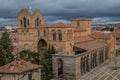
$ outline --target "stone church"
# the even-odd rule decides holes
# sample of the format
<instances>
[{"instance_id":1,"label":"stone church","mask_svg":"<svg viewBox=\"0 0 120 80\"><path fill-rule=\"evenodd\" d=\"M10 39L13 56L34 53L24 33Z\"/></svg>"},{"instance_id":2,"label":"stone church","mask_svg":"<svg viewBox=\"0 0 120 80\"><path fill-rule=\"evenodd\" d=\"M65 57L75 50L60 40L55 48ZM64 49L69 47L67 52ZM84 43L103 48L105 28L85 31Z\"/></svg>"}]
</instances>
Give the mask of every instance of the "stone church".
<instances>
[{"instance_id":1,"label":"stone church","mask_svg":"<svg viewBox=\"0 0 120 80\"><path fill-rule=\"evenodd\" d=\"M19 51L23 50L24 49L28 49L33 51L40 52L40 56L43 57L44 55L45 50L47 49L49 45L53 45L56 50L56 54L53 55L53 70L54 78L57 80L60 78L62 78L65 80L79 80L81 76L93 69L94 67L98 66L108 59L113 57L115 56L114 51L115 53L115 46L116 40L114 36L105 34L105 35L98 36L94 35L91 34L91 20L86 19L82 18L72 19L70 24L63 23L61 22L54 24L48 24L44 22L44 18L42 14L39 10L33 11L35 12L26 9L22 9L24 10L21 10L17 17L18 37Z\"/></svg>"}]
</instances>

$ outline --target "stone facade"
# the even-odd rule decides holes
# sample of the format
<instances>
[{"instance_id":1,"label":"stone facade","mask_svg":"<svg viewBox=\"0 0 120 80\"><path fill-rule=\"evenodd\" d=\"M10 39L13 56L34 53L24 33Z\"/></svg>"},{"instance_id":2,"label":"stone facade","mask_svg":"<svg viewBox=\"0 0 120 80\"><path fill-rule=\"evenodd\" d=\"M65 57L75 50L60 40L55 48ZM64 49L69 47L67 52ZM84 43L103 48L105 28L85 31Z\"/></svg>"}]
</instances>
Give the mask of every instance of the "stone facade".
<instances>
[{"instance_id":1,"label":"stone facade","mask_svg":"<svg viewBox=\"0 0 120 80\"><path fill-rule=\"evenodd\" d=\"M55 80L59 80L61 78L65 80L80 80L80 77L86 73L90 71L94 68L98 66L108 59L108 47L106 46L104 47L102 47L98 49L92 51L88 51L83 53L81 53L77 55L71 56L67 56L63 54L65 53L61 53L63 52L53 55L53 73L55 77ZM59 61L63 62L60 65ZM60 67L58 66L61 65Z\"/></svg>"},{"instance_id":2,"label":"stone facade","mask_svg":"<svg viewBox=\"0 0 120 80\"><path fill-rule=\"evenodd\" d=\"M59 78L64 78L64 80L79 80L81 76L88 72L105 61L106 60L113 57L114 56L115 44L115 38L116 37L112 36L109 38L95 38L91 36L91 21L86 19L80 18L71 20L71 24L67 24L59 22L60 23L52 24L46 24L44 21L44 19L40 11L38 10L37 9L34 13L26 9L22 9L17 18L18 36L19 51L20 51L24 49L28 49L33 51L40 52L41 57L45 56L44 55L44 51L50 46L48 45L53 45L56 50L57 54L53 55L53 73L56 80L59 80Z\"/></svg>"}]
</instances>

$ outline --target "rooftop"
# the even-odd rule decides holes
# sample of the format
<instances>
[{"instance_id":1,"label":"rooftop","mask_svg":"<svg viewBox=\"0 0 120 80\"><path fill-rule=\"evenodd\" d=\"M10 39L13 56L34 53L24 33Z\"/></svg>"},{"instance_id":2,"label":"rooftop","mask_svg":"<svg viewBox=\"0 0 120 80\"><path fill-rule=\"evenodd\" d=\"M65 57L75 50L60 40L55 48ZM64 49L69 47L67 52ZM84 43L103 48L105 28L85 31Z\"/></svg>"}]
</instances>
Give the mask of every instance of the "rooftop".
<instances>
[{"instance_id":1,"label":"rooftop","mask_svg":"<svg viewBox=\"0 0 120 80\"><path fill-rule=\"evenodd\" d=\"M29 62L27 62L23 60L19 59L16 63L16 61L14 61L5 65L1 67L0 68L0 74L19 74L27 72L34 70L39 69L41 66L34 64L33 64Z\"/></svg>"},{"instance_id":2,"label":"rooftop","mask_svg":"<svg viewBox=\"0 0 120 80\"><path fill-rule=\"evenodd\" d=\"M75 46L82 49L88 50L92 51L90 50L93 50L104 47L104 46L108 46L107 45L105 42L95 41L96 40L93 41L83 42L79 44L75 44L74 46Z\"/></svg>"}]
</instances>

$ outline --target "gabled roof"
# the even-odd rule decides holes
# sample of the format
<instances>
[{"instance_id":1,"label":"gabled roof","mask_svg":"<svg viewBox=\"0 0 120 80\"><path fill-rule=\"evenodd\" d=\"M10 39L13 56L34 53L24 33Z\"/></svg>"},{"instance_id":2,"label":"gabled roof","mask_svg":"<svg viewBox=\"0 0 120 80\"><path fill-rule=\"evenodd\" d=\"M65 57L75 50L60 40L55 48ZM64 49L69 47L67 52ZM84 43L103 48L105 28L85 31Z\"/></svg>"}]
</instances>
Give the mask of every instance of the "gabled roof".
<instances>
[{"instance_id":1,"label":"gabled roof","mask_svg":"<svg viewBox=\"0 0 120 80\"><path fill-rule=\"evenodd\" d=\"M19 59L21 60L16 61L18 62L14 61L5 65L1 67L0 68L0 74L19 74L27 72L38 69L42 66L40 66L35 64L29 63L31 62L26 62L26 61Z\"/></svg>"}]
</instances>

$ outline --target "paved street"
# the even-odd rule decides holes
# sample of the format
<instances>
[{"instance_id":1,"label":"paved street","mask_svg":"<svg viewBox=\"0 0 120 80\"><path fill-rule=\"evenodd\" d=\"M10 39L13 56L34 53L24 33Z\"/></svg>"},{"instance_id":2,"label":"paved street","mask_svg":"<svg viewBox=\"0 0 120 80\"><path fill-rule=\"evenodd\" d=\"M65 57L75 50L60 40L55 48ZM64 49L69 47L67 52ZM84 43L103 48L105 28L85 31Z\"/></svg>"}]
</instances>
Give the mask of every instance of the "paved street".
<instances>
[{"instance_id":1,"label":"paved street","mask_svg":"<svg viewBox=\"0 0 120 80\"><path fill-rule=\"evenodd\" d=\"M116 57L110 60L107 60L106 62L95 68L90 72L89 71L86 75L82 76L80 80L120 80L120 56L118 57ZM117 69L115 69L115 64L117 67Z\"/></svg>"}]
</instances>

